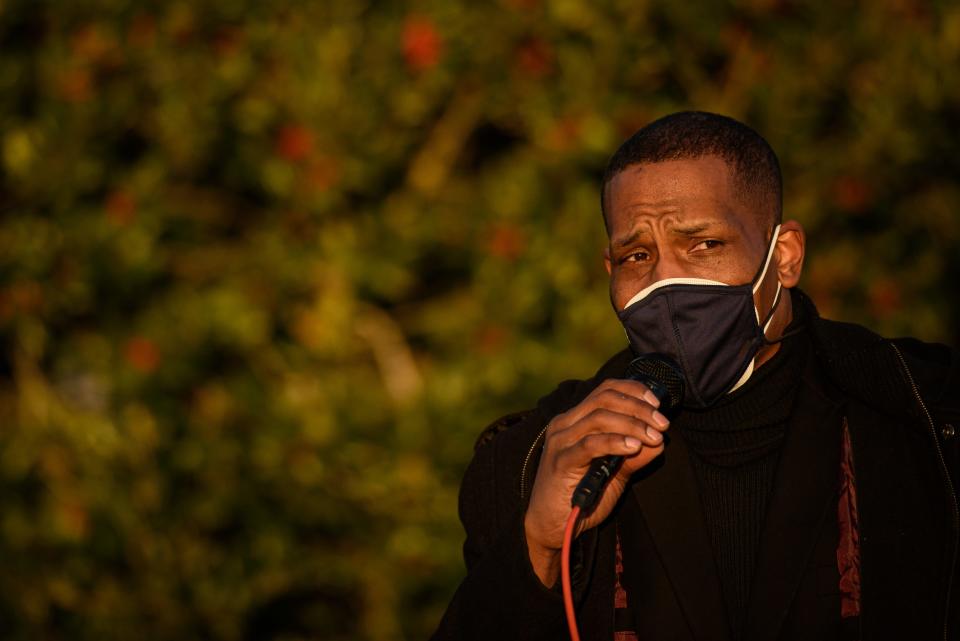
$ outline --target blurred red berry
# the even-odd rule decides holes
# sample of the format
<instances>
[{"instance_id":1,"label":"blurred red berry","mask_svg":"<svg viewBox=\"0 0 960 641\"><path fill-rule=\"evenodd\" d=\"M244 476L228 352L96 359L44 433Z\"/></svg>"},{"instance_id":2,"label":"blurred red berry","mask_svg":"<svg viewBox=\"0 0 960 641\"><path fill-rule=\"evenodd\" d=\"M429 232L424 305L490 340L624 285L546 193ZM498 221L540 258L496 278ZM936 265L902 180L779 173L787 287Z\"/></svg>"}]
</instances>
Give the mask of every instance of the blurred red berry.
<instances>
[{"instance_id":1,"label":"blurred red berry","mask_svg":"<svg viewBox=\"0 0 960 641\"><path fill-rule=\"evenodd\" d=\"M477 330L473 344L477 347L477 351L481 353L490 354L500 351L506 344L510 336L508 330L500 324L486 324Z\"/></svg>"},{"instance_id":2,"label":"blurred red berry","mask_svg":"<svg viewBox=\"0 0 960 641\"><path fill-rule=\"evenodd\" d=\"M582 131L582 125L581 120L577 117L572 115L568 115L557 120L547 134L547 144L553 149L560 151L566 151L574 147L580 138Z\"/></svg>"},{"instance_id":3,"label":"blurred red berry","mask_svg":"<svg viewBox=\"0 0 960 641\"><path fill-rule=\"evenodd\" d=\"M40 285L32 281L25 281L10 285L6 290L0 290L0 320L6 320L18 314L32 315L42 307L44 300L44 293Z\"/></svg>"},{"instance_id":4,"label":"blurred red berry","mask_svg":"<svg viewBox=\"0 0 960 641\"><path fill-rule=\"evenodd\" d=\"M76 103L88 101L93 95L92 87L93 85L89 70L84 67L74 67L63 70L58 76L57 88L61 96L67 101Z\"/></svg>"},{"instance_id":5,"label":"blurred red berry","mask_svg":"<svg viewBox=\"0 0 960 641\"><path fill-rule=\"evenodd\" d=\"M402 50L407 66L414 71L420 71L428 69L436 65L440 60L443 48L443 42L433 22L426 17L418 16L412 16L407 18L403 28L402 37Z\"/></svg>"},{"instance_id":6,"label":"blurred red berry","mask_svg":"<svg viewBox=\"0 0 960 641\"><path fill-rule=\"evenodd\" d=\"M522 231L514 225L508 224L500 224L493 229L489 237L487 245L490 253L494 256L508 260L514 260L521 255L526 245L526 240Z\"/></svg>"},{"instance_id":7,"label":"blurred red berry","mask_svg":"<svg viewBox=\"0 0 960 641\"><path fill-rule=\"evenodd\" d=\"M94 25L87 25L74 32L71 39L71 48L74 57L86 61L95 63L99 61L113 48L115 43L101 29Z\"/></svg>"},{"instance_id":8,"label":"blurred red berry","mask_svg":"<svg viewBox=\"0 0 960 641\"><path fill-rule=\"evenodd\" d=\"M124 348L124 356L128 363L137 370L143 373L149 373L154 371L159 364L161 356L158 348L154 342L144 337L135 337L128 340Z\"/></svg>"},{"instance_id":9,"label":"blurred red berry","mask_svg":"<svg viewBox=\"0 0 960 641\"><path fill-rule=\"evenodd\" d=\"M882 278L873 282L869 287L868 295L872 309L875 315L882 318L900 309L902 299L900 286L894 281L888 278Z\"/></svg>"},{"instance_id":10,"label":"blurred red berry","mask_svg":"<svg viewBox=\"0 0 960 641\"><path fill-rule=\"evenodd\" d=\"M276 139L275 148L277 155L289 161L294 162L300 161L306 158L313 152L314 138L312 130L302 125L287 125L280 129Z\"/></svg>"},{"instance_id":11,"label":"blurred red berry","mask_svg":"<svg viewBox=\"0 0 960 641\"><path fill-rule=\"evenodd\" d=\"M521 71L532 77L537 78L544 76L552 70L553 64L553 53L551 47L543 40L539 38L533 38L521 44L516 53L517 65Z\"/></svg>"},{"instance_id":12,"label":"blurred red berry","mask_svg":"<svg viewBox=\"0 0 960 641\"><path fill-rule=\"evenodd\" d=\"M60 499L56 504L62 533L72 539L79 540L83 539L89 534L89 513L86 507L78 499Z\"/></svg>"},{"instance_id":13,"label":"blurred red berry","mask_svg":"<svg viewBox=\"0 0 960 641\"><path fill-rule=\"evenodd\" d=\"M134 220L136 212L136 203L132 196L127 192L123 190L118 190L109 195L105 204L106 217L112 222L119 225L125 225L130 223Z\"/></svg>"},{"instance_id":14,"label":"blurred red berry","mask_svg":"<svg viewBox=\"0 0 960 641\"><path fill-rule=\"evenodd\" d=\"M325 157L319 157L311 162L306 171L305 179L310 190L317 192L322 192L327 190L335 184L340 176L340 171L339 166L333 158Z\"/></svg>"},{"instance_id":15,"label":"blurred red berry","mask_svg":"<svg viewBox=\"0 0 960 641\"><path fill-rule=\"evenodd\" d=\"M134 47L149 47L155 44L157 28L155 18L147 14L138 14L131 19L126 35L128 44Z\"/></svg>"},{"instance_id":16,"label":"blurred red berry","mask_svg":"<svg viewBox=\"0 0 960 641\"><path fill-rule=\"evenodd\" d=\"M868 206L872 198L870 186L866 182L859 178L851 176L842 176L836 180L833 186L833 192L834 200L840 208L853 213L859 213L865 210Z\"/></svg>"},{"instance_id":17,"label":"blurred red berry","mask_svg":"<svg viewBox=\"0 0 960 641\"><path fill-rule=\"evenodd\" d=\"M222 57L227 58L235 56L242 51L244 45L245 35L241 29L233 27L224 27L217 32L213 39L213 47L217 54Z\"/></svg>"}]
</instances>

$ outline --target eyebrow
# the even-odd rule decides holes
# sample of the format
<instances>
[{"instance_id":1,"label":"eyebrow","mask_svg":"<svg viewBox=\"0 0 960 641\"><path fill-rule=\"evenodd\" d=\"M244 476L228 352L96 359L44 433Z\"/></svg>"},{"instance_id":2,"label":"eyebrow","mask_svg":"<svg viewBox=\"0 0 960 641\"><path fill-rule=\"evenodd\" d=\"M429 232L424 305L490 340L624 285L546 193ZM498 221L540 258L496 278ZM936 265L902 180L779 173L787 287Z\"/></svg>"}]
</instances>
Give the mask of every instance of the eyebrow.
<instances>
[{"instance_id":1,"label":"eyebrow","mask_svg":"<svg viewBox=\"0 0 960 641\"><path fill-rule=\"evenodd\" d=\"M644 229L636 229L627 236L618 240L613 245L619 248L632 244L640 237L644 235L648 235L648 232Z\"/></svg>"},{"instance_id":2,"label":"eyebrow","mask_svg":"<svg viewBox=\"0 0 960 641\"><path fill-rule=\"evenodd\" d=\"M728 225L720 221L699 221L686 225L670 225L670 231L674 234L684 236L693 236L708 230L717 229L727 229ZM649 235L649 232L643 228L635 230L625 237L614 242L614 247L623 247L631 244L644 235Z\"/></svg>"},{"instance_id":3,"label":"eyebrow","mask_svg":"<svg viewBox=\"0 0 960 641\"><path fill-rule=\"evenodd\" d=\"M692 236L707 230L718 226L718 224L714 222L700 222L685 226L672 226L671 231L678 234L688 236Z\"/></svg>"}]
</instances>

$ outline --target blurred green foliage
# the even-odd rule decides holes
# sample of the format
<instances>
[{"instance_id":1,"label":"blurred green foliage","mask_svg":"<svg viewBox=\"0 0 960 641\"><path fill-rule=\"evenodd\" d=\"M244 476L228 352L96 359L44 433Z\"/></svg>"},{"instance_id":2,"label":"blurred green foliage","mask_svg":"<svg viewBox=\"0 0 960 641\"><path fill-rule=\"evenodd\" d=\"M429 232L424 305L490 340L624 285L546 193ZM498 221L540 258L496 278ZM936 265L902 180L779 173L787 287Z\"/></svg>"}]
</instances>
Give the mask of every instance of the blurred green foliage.
<instances>
[{"instance_id":1,"label":"blurred green foliage","mask_svg":"<svg viewBox=\"0 0 960 641\"><path fill-rule=\"evenodd\" d=\"M597 185L607 158L628 134L655 117L682 108L710 109L744 119L766 135L781 156L786 182L786 211L810 232L804 285L827 315L866 323L883 332L957 343L960 224L960 8L955 3L752 0L730 3L604 0L505 0L487 3L230 1L163 2L6 0L0 3L0 474L0 625L9 639L419 639L429 635L463 573L455 493L478 431L498 414L528 406L562 378L589 375L623 340L607 299Z\"/></svg>"}]
</instances>

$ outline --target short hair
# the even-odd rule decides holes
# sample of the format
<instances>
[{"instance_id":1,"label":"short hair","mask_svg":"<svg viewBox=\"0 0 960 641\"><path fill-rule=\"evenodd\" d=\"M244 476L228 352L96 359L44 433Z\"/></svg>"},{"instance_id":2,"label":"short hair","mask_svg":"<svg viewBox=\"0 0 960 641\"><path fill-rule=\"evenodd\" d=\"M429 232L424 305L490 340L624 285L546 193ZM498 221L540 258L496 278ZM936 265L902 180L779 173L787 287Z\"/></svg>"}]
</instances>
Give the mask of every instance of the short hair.
<instances>
[{"instance_id":1,"label":"short hair","mask_svg":"<svg viewBox=\"0 0 960 641\"><path fill-rule=\"evenodd\" d=\"M782 221L782 177L778 158L768 142L752 128L730 117L702 111L685 111L665 116L643 127L624 142L611 158L604 173L601 189L601 209L608 232L605 193L609 183L616 175L631 166L673 160L696 159L711 155L721 157L732 170L735 186L759 215L759 220L773 226Z\"/></svg>"}]
</instances>

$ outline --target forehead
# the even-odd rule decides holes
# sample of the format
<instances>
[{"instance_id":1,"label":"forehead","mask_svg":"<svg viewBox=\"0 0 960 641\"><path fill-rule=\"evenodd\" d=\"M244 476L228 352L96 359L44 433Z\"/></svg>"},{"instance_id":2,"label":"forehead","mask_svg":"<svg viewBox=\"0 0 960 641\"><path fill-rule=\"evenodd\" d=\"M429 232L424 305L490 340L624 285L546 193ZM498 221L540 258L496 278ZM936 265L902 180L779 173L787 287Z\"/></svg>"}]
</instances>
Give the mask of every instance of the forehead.
<instances>
[{"instance_id":1,"label":"forehead","mask_svg":"<svg viewBox=\"0 0 960 641\"><path fill-rule=\"evenodd\" d=\"M611 237L627 232L643 220L663 219L679 225L686 222L710 220L745 231L760 227L757 218L746 204L750 200L738 193L732 170L726 161L716 155L693 159L671 160L655 163L629 166L611 179L606 188L605 198L607 222Z\"/></svg>"}]
</instances>

